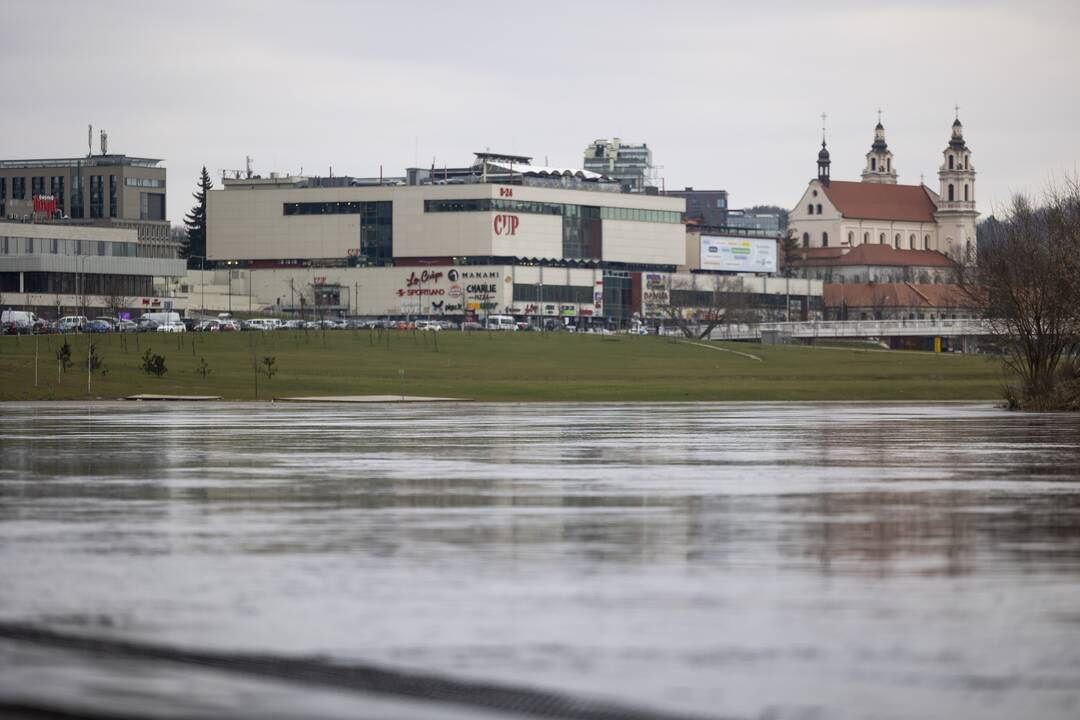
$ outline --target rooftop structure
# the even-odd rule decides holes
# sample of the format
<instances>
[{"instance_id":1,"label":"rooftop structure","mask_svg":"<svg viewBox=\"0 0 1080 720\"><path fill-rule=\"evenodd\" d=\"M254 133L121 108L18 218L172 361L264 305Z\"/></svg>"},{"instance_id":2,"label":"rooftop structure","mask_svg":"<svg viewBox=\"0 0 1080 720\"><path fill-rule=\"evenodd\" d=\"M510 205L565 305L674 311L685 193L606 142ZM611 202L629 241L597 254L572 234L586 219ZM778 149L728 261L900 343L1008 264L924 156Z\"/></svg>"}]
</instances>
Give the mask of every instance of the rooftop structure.
<instances>
[{"instance_id":1,"label":"rooftop structure","mask_svg":"<svg viewBox=\"0 0 1080 720\"><path fill-rule=\"evenodd\" d=\"M620 184L626 192L644 192L646 188L655 186L653 176L652 154L646 143L636 144L624 143L618 138L614 138L610 141L603 139L595 140L584 152L584 166L586 170L605 175Z\"/></svg>"}]
</instances>

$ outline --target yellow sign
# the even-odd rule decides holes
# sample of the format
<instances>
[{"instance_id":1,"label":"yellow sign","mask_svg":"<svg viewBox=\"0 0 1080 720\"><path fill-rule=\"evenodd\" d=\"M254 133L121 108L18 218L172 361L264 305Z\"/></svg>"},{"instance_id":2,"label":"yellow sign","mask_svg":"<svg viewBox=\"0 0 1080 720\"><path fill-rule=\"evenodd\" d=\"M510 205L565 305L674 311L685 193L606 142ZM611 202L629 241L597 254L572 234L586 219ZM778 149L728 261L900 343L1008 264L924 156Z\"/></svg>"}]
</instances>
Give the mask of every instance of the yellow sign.
<instances>
[{"instance_id":1,"label":"yellow sign","mask_svg":"<svg viewBox=\"0 0 1080 720\"><path fill-rule=\"evenodd\" d=\"M935 336L934 341L934 353L941 353L941 345L942 345L940 336Z\"/></svg>"},{"instance_id":2,"label":"yellow sign","mask_svg":"<svg viewBox=\"0 0 1080 720\"><path fill-rule=\"evenodd\" d=\"M480 302L468 302L466 305L466 309L471 310L476 310L480 309Z\"/></svg>"}]
</instances>

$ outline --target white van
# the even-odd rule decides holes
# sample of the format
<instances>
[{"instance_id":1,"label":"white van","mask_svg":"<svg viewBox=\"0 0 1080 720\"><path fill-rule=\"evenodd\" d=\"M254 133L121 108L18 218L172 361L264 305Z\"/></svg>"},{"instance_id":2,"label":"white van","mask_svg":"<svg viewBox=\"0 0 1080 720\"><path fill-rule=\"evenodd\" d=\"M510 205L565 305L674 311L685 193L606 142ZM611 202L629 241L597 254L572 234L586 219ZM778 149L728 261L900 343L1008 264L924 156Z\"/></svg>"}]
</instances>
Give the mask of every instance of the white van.
<instances>
[{"instance_id":1,"label":"white van","mask_svg":"<svg viewBox=\"0 0 1080 720\"><path fill-rule=\"evenodd\" d=\"M21 329L25 329L31 327L38 321L38 317L34 313L26 311L5 310L0 315L0 325L2 325L10 323Z\"/></svg>"},{"instance_id":2,"label":"white van","mask_svg":"<svg viewBox=\"0 0 1080 720\"><path fill-rule=\"evenodd\" d=\"M517 324L513 316L505 315L489 315L486 320L486 329L490 330L513 331L518 331Z\"/></svg>"}]
</instances>

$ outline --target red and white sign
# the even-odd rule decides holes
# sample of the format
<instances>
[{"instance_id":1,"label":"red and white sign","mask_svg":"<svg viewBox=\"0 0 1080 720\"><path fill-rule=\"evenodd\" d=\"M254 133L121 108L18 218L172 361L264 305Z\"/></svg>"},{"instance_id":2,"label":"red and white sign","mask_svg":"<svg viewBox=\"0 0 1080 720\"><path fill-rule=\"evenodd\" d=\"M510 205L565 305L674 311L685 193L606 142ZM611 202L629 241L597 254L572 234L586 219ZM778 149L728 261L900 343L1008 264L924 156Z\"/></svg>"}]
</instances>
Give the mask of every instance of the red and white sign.
<instances>
[{"instance_id":1,"label":"red and white sign","mask_svg":"<svg viewBox=\"0 0 1080 720\"><path fill-rule=\"evenodd\" d=\"M51 216L55 214L57 210L57 201L55 196L51 195L33 195L33 202L34 212L46 213Z\"/></svg>"},{"instance_id":2,"label":"red and white sign","mask_svg":"<svg viewBox=\"0 0 1080 720\"><path fill-rule=\"evenodd\" d=\"M518 216L510 214L498 214L494 216L493 225L493 230L496 235L515 235L520 221Z\"/></svg>"},{"instance_id":3,"label":"red and white sign","mask_svg":"<svg viewBox=\"0 0 1080 720\"><path fill-rule=\"evenodd\" d=\"M513 188L507 187L500 187L500 197L513 197Z\"/></svg>"}]
</instances>

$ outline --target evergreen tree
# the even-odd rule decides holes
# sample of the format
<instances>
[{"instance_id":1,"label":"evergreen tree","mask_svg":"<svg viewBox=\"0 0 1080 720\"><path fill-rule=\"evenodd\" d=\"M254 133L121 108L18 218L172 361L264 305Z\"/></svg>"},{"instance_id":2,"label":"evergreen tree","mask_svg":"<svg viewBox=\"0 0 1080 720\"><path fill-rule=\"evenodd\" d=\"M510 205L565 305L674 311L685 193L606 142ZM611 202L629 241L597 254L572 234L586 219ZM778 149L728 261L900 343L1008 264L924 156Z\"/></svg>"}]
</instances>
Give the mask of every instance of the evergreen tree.
<instances>
[{"instance_id":1,"label":"evergreen tree","mask_svg":"<svg viewBox=\"0 0 1080 720\"><path fill-rule=\"evenodd\" d=\"M214 187L205 166L203 166L197 187L197 191L192 196L197 202L185 216L184 221L187 235L186 240L181 247L180 253L183 258L201 257L205 259L206 249L207 192Z\"/></svg>"}]
</instances>

